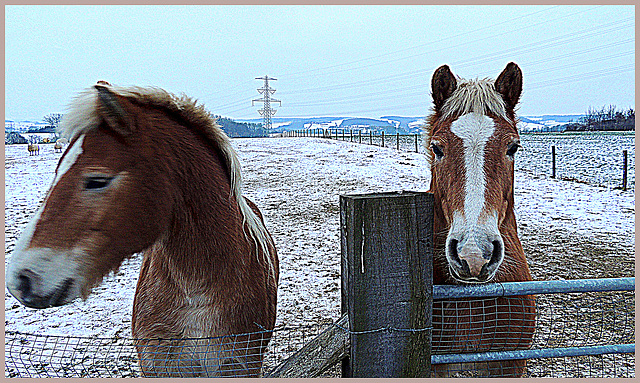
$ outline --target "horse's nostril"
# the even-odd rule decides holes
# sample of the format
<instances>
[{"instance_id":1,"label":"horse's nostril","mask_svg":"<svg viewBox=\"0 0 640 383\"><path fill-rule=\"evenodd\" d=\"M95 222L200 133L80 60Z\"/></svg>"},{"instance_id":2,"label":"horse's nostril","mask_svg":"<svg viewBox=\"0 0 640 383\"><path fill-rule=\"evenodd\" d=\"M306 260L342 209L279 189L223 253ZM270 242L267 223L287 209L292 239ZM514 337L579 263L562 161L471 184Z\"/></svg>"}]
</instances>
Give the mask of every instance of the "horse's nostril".
<instances>
[{"instance_id":1,"label":"horse's nostril","mask_svg":"<svg viewBox=\"0 0 640 383\"><path fill-rule=\"evenodd\" d=\"M458 251L457 248L458 244L458 240L454 239L450 239L448 244L449 252L450 255L456 262L461 263L461 261L458 255Z\"/></svg>"},{"instance_id":2,"label":"horse's nostril","mask_svg":"<svg viewBox=\"0 0 640 383\"><path fill-rule=\"evenodd\" d=\"M22 271L18 276L18 283L17 290L21 293L22 297L30 296L32 288L31 275L32 273L28 271Z\"/></svg>"},{"instance_id":3,"label":"horse's nostril","mask_svg":"<svg viewBox=\"0 0 640 383\"><path fill-rule=\"evenodd\" d=\"M500 261L502 254L502 244L497 240L496 240L492 242L493 244L493 250L491 256L491 258L489 264L494 264Z\"/></svg>"},{"instance_id":4,"label":"horse's nostril","mask_svg":"<svg viewBox=\"0 0 640 383\"><path fill-rule=\"evenodd\" d=\"M20 291L23 297L29 295L31 290L31 283L29 278L23 275L19 277L19 283L17 289L19 291Z\"/></svg>"}]
</instances>

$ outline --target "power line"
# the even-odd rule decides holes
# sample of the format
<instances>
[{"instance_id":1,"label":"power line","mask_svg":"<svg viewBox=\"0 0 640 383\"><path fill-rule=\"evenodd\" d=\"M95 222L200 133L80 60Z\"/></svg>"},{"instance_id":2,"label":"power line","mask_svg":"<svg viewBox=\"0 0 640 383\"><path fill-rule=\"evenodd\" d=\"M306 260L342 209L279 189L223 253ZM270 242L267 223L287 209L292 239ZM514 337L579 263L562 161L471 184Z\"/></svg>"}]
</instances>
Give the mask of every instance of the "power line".
<instances>
[{"instance_id":1,"label":"power line","mask_svg":"<svg viewBox=\"0 0 640 383\"><path fill-rule=\"evenodd\" d=\"M578 32L574 32L559 36L492 53L456 62L449 64L458 68L463 68L481 63L486 63L501 57L506 57L515 53L530 53L545 48L555 47L595 35L599 35L633 25L633 23L620 26L620 24L634 19L628 18L610 23L586 29ZM300 91L286 92L287 95L299 93L318 92L357 87L361 85L368 84L382 83L397 80L423 75L430 73L433 69L429 68L392 75L371 80L366 80L343 84L306 89ZM601 47L604 48L619 45L619 43L609 43ZM539 60L536 62L541 62L545 60ZM625 43L630 40L624 40Z\"/></svg>"},{"instance_id":2,"label":"power line","mask_svg":"<svg viewBox=\"0 0 640 383\"><path fill-rule=\"evenodd\" d=\"M523 27L509 30L499 33L474 40L466 41L456 45L450 45L439 49L431 50L424 52L380 62L376 62L356 67L324 72L323 75L333 74L347 71L358 70L374 66L415 58L440 51L446 50L480 42L486 40L493 39L496 37L512 33L517 31L530 29L531 27L540 25L586 12L602 7L603 5L588 9L576 12L566 15L551 19L548 19L534 24L530 24ZM434 41L418 46L421 47L443 42L453 38L457 38L469 34L475 33L477 31L472 31ZM332 68L330 67L326 67L300 72L298 73L303 73ZM355 62L367 61L371 61L372 58L356 60ZM506 22L502 22L489 26L492 28ZM348 64L339 64L332 67L342 66ZM414 50L416 47L405 49L406 50ZM384 56L383 54L379 56L374 56L373 58ZM490 27L480 28L479 30L486 29ZM284 75L291 77L294 75ZM518 18L511 20L513 21L517 20ZM634 19L632 16L630 19Z\"/></svg>"},{"instance_id":3,"label":"power line","mask_svg":"<svg viewBox=\"0 0 640 383\"><path fill-rule=\"evenodd\" d=\"M560 5L557 5L501 22L467 32L462 33L426 43L415 46L393 51L378 55L368 57L343 63L296 72L282 74L279 77L285 76L290 78L295 77L301 74L307 74L313 72L322 71L348 65L364 62L371 61L371 60L404 52L411 51L431 45L437 44L449 40L456 39L460 37L476 33L487 29L491 29L504 24L510 24L521 19L526 18L541 13L546 12L558 7ZM598 7L576 13L580 13L595 9L602 6L598 6ZM542 23L553 21L554 19L550 19ZM575 14L564 16L566 17L571 16Z\"/></svg>"},{"instance_id":4,"label":"power line","mask_svg":"<svg viewBox=\"0 0 640 383\"><path fill-rule=\"evenodd\" d=\"M501 51L471 58L451 64L461 68L493 60L510 54L534 52L544 48L555 47L581 40L594 35L601 35L608 32L620 30L633 25L633 18L626 18L588 28L581 31L575 32ZM390 94L402 93L402 100L429 93L428 85L418 85L414 82L412 86L389 89L383 91L377 90L371 94L362 94L346 98L338 99L334 98L317 101L302 102L290 107L294 108L339 104L360 99L364 101L384 100ZM339 89L362 88L366 85L381 84L404 80L421 75L430 73L432 68L408 72L377 78L314 88L308 88L298 91L288 92L284 94L298 94L303 93L333 91ZM526 88L530 89L537 89L546 85L551 86L564 83L585 81L608 75L621 73L634 69L618 67L609 72L603 71L590 72L568 78L561 78L556 81L552 80L535 83ZM604 49L634 41L634 39L611 42L605 45L536 60L528 63L537 65L561 59ZM546 68L535 71L526 71L530 74L534 74L567 68L598 61L602 61L629 55L635 52L624 52L611 55L597 57L588 61L568 62L564 65L557 65L551 68ZM368 109L361 112L368 112L378 110L388 110L394 107L388 105L384 108ZM397 107L412 107L422 105L417 103L416 105L403 105ZM424 89L424 91L416 92L406 92L417 89ZM248 108L242 108L230 112L244 111ZM237 101L228 106L239 104ZM587 11L581 11L573 14L581 13Z\"/></svg>"}]
</instances>

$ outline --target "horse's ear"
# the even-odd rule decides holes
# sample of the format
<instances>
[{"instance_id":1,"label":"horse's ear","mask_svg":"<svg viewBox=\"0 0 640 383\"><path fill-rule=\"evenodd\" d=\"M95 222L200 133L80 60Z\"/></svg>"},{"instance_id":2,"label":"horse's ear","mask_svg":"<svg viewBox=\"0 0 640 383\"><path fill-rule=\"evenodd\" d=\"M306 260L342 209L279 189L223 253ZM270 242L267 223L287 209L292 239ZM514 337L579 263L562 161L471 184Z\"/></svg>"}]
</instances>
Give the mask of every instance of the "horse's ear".
<instances>
[{"instance_id":1,"label":"horse's ear","mask_svg":"<svg viewBox=\"0 0 640 383\"><path fill-rule=\"evenodd\" d=\"M447 99L453 94L457 86L457 82L455 77L452 73L447 65L442 65L435 71L431 82L432 92L432 96L436 111L439 111L442 107Z\"/></svg>"},{"instance_id":2,"label":"horse's ear","mask_svg":"<svg viewBox=\"0 0 640 383\"><path fill-rule=\"evenodd\" d=\"M113 131L125 138L133 134L135 125L133 121L121 103L117 95L112 92L109 88L108 84L103 81L94 86L98 92L98 109L101 116Z\"/></svg>"},{"instance_id":3,"label":"horse's ear","mask_svg":"<svg viewBox=\"0 0 640 383\"><path fill-rule=\"evenodd\" d=\"M501 94L507 106L510 110L514 109L518 102L522 91L522 73L517 64L510 62L498 77L495 82L495 88L497 92Z\"/></svg>"}]
</instances>

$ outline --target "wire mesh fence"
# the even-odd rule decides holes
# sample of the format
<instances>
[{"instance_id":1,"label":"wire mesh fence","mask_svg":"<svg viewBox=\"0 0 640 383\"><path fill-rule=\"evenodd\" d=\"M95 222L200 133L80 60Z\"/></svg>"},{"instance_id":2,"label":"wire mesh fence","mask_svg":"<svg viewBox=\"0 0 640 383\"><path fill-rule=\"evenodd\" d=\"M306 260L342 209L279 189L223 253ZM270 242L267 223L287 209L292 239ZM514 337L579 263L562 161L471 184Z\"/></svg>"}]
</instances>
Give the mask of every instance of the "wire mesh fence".
<instances>
[{"instance_id":1,"label":"wire mesh fence","mask_svg":"<svg viewBox=\"0 0 640 383\"><path fill-rule=\"evenodd\" d=\"M329 323L291 328L280 328L269 331L209 338L199 338L175 340L161 339L136 339L121 337L110 338L35 334L5 331L5 377L43 378L47 377L62 378L76 377L85 378L188 377L256 377L273 369L327 327Z\"/></svg>"},{"instance_id":2,"label":"wire mesh fence","mask_svg":"<svg viewBox=\"0 0 640 383\"><path fill-rule=\"evenodd\" d=\"M522 313L534 303L534 299L515 297L484 298L465 300L444 300L434 301L433 334L433 362L448 360L457 362L433 366L437 376L466 377L497 376L556 377L635 377L635 295L633 291L615 291L537 295L535 299L536 315L528 317ZM493 351L496 355L474 356L484 360L480 362L472 361L463 354L480 353ZM505 352L511 350L526 350L522 352ZM438 315L445 312L449 315Z\"/></svg>"},{"instance_id":3,"label":"wire mesh fence","mask_svg":"<svg viewBox=\"0 0 640 383\"><path fill-rule=\"evenodd\" d=\"M629 190L635 190L635 135L630 133L610 132L591 132L589 133L541 133L521 134L520 138L523 150L519 151L516 162L516 170L528 173L538 177L551 177L554 172L552 153L552 146L556 146L555 178L611 188L622 188L624 173L623 151L627 150L627 180L625 187ZM292 135L306 137L321 137L370 145L394 148L400 151L425 153L426 149L423 143L424 137L420 134L385 134L381 132L341 129L313 129L294 132Z\"/></svg>"},{"instance_id":4,"label":"wire mesh fence","mask_svg":"<svg viewBox=\"0 0 640 383\"><path fill-rule=\"evenodd\" d=\"M432 359L436 376L460 377L503 376L548 377L635 377L635 295L633 291L539 294L535 298L536 313L533 317L513 315L534 302L527 298L517 297L483 298L462 300L434 300ZM189 350L165 340L159 347L157 339L151 344L127 338L76 337L5 332L5 377L124 377L253 376L266 375L331 324L274 329L273 333L263 332L223 337L191 340ZM529 352L527 357L510 356L512 362L501 360L467 361L454 358L475 353L509 351ZM337 366L323 376L340 377ZM443 358L451 358L447 364L434 364ZM271 339L265 351L263 346L270 335ZM143 345L136 352L135 343ZM258 360L265 353L261 366ZM526 364L517 362L527 358ZM173 363L177 356L181 362ZM139 361L146 367L141 370Z\"/></svg>"}]
</instances>

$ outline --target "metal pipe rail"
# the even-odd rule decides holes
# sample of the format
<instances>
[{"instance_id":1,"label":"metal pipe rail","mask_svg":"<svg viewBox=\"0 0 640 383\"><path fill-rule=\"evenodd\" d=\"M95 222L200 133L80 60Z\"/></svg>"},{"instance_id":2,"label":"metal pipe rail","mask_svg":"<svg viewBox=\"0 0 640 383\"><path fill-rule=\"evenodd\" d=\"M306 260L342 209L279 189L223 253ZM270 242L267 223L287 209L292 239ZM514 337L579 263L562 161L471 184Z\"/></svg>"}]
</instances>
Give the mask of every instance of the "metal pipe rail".
<instances>
[{"instance_id":1,"label":"metal pipe rail","mask_svg":"<svg viewBox=\"0 0 640 383\"><path fill-rule=\"evenodd\" d=\"M476 362L499 361L508 360L531 359L566 357L589 356L605 354L616 354L635 353L635 343L629 344L594 346L550 348L487 352L460 354L453 354L431 355L431 364L471 363Z\"/></svg>"},{"instance_id":2,"label":"metal pipe rail","mask_svg":"<svg viewBox=\"0 0 640 383\"><path fill-rule=\"evenodd\" d=\"M482 298L523 295L540 294L570 293L591 292L620 291L631 291L635 290L635 277L627 277L623 278L586 279L568 280L542 281L512 282L501 282L485 284L461 285L433 285L433 300L464 298Z\"/></svg>"}]
</instances>

